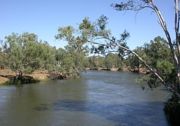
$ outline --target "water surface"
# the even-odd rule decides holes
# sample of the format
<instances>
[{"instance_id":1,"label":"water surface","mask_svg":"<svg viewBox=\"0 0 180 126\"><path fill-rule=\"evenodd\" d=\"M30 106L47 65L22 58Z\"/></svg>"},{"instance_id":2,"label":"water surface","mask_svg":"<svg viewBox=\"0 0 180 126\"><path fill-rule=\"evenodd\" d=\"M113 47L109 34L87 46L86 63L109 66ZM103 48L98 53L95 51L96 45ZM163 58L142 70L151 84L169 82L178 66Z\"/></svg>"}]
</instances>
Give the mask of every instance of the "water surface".
<instances>
[{"instance_id":1,"label":"water surface","mask_svg":"<svg viewBox=\"0 0 180 126\"><path fill-rule=\"evenodd\" d=\"M152 91L150 90L142 90L139 84L136 83L136 79L139 75L130 73L112 72L104 72L88 71L90 72L82 73L82 79L72 80L62 80L42 82L39 84L26 85L22 87L6 86L0 87L0 126L166 126L168 125L164 114L163 109L164 103L169 96L167 92L161 88L158 88Z\"/></svg>"}]
</instances>

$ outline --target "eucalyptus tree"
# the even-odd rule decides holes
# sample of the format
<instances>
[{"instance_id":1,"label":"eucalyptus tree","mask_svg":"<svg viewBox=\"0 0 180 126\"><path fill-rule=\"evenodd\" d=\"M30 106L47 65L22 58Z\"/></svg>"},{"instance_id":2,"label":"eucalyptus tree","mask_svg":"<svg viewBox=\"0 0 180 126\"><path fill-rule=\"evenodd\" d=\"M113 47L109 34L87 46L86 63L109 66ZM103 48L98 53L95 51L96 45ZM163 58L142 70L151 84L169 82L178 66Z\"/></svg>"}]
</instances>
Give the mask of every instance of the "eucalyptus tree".
<instances>
[{"instance_id":1,"label":"eucalyptus tree","mask_svg":"<svg viewBox=\"0 0 180 126\"><path fill-rule=\"evenodd\" d=\"M83 44L83 39L78 36L75 35L75 28L74 28L71 26L65 26L67 27L62 27L58 29L58 34L56 35L56 39L63 39L69 43L67 44L69 45L65 46L66 55L65 57L61 57L63 62L62 61L61 66L63 66L66 72L73 74L77 73L78 74L80 69L82 68L82 61L85 55Z\"/></svg>"},{"instance_id":2,"label":"eucalyptus tree","mask_svg":"<svg viewBox=\"0 0 180 126\"><path fill-rule=\"evenodd\" d=\"M60 27L58 30L58 34L55 36L57 40L58 39L62 39L68 42L68 44L65 48L65 49L71 58L74 63L73 67L72 65L72 69L73 69L77 72L81 70L82 70L85 59L85 55L86 56L88 52L87 47L87 43L92 37L93 33L95 30L94 25L90 22L88 18L84 18L80 24L79 24L78 28L75 28L71 26Z\"/></svg>"},{"instance_id":3,"label":"eucalyptus tree","mask_svg":"<svg viewBox=\"0 0 180 126\"><path fill-rule=\"evenodd\" d=\"M103 56L93 56L88 58L90 59L89 60L90 64L89 63L90 67L91 68L93 69L106 68L105 61L105 57Z\"/></svg>"},{"instance_id":4,"label":"eucalyptus tree","mask_svg":"<svg viewBox=\"0 0 180 126\"><path fill-rule=\"evenodd\" d=\"M58 69L61 69L62 67L63 62L62 62L65 57L66 57L66 53L65 49L61 48L60 48L58 49L57 49L55 53L55 57L56 65Z\"/></svg>"},{"instance_id":5,"label":"eucalyptus tree","mask_svg":"<svg viewBox=\"0 0 180 126\"><path fill-rule=\"evenodd\" d=\"M111 31L107 28L108 21L107 23L108 19L106 16L102 15L96 21L92 22L88 19L90 18L84 18L77 28L71 27L73 26L60 27L58 30L58 34L56 35L56 39L62 39L68 42L68 45L64 48L72 55L70 56L75 57L73 61L75 62L75 69L76 67L78 71L79 70L83 67L82 66L84 58L88 53L87 54L88 50L90 53L96 53L100 54L105 55L118 49L119 51L122 50L118 47L117 49L114 44L116 39L111 35ZM125 32L124 32L119 40L117 40L119 45L126 46L126 43L124 42L129 35L129 33ZM124 55L123 53L119 53L119 54Z\"/></svg>"},{"instance_id":6,"label":"eucalyptus tree","mask_svg":"<svg viewBox=\"0 0 180 126\"><path fill-rule=\"evenodd\" d=\"M127 64L131 69L132 70L130 71L139 72L140 67L142 67L142 63L140 61L135 55L131 54L130 53L126 59L127 63ZM136 52L135 53L142 57L144 55L145 57L144 48L142 47L138 47L132 51Z\"/></svg>"},{"instance_id":7,"label":"eucalyptus tree","mask_svg":"<svg viewBox=\"0 0 180 126\"><path fill-rule=\"evenodd\" d=\"M48 44L47 42L39 41L37 35L33 33L26 33L18 34L12 33L12 34L5 37L5 41L3 51L5 53L8 60L8 63L5 65L14 70L20 70L26 72L31 72L37 69L49 69L47 70L53 69L53 67L55 63L55 49Z\"/></svg>"},{"instance_id":8,"label":"eucalyptus tree","mask_svg":"<svg viewBox=\"0 0 180 126\"><path fill-rule=\"evenodd\" d=\"M118 54L116 54L110 53L106 55L104 63L106 68L108 69L115 68L121 69L122 67L122 63L123 63L119 57Z\"/></svg>"},{"instance_id":9,"label":"eucalyptus tree","mask_svg":"<svg viewBox=\"0 0 180 126\"><path fill-rule=\"evenodd\" d=\"M164 38L157 36L159 37L155 37L153 41L152 39L149 43L144 44L144 46L142 47L144 51L143 54L144 54L147 56L142 58L146 59L146 61L149 65L150 63L152 67L157 68L157 65L159 61L164 62L164 61L168 62L172 64L173 63L173 59L171 55L170 49L167 42ZM142 57L142 54L141 55Z\"/></svg>"},{"instance_id":10,"label":"eucalyptus tree","mask_svg":"<svg viewBox=\"0 0 180 126\"><path fill-rule=\"evenodd\" d=\"M125 2L121 1L118 3L112 4L112 5L116 10L121 11L127 10L134 11L140 11L147 8L151 10L155 13L158 18L160 24L166 36L167 41L171 52L171 57L173 58L173 62L172 62L175 69L175 82L170 84L165 81L160 73L156 72L156 70L152 69L152 67L147 64L140 56L131 50L123 48L126 50L132 53L138 57L138 59L142 61L145 65L161 82L164 85L171 91L179 97L180 97L180 42L179 23L179 19L180 21L179 14L179 0L175 0L171 2L175 2L174 3L175 8L174 11L175 16L174 17L174 24L175 38L176 38L174 42L173 43L172 37L167 26L166 21L163 16L160 10L157 5L156 6L155 0L126 0Z\"/></svg>"},{"instance_id":11,"label":"eucalyptus tree","mask_svg":"<svg viewBox=\"0 0 180 126\"><path fill-rule=\"evenodd\" d=\"M5 42L7 46L5 52L7 53L9 62L8 61L8 65L11 69L16 70L24 69L23 68L23 60L21 59L24 59L23 50L23 44L21 40L23 40L20 38L22 37L14 33L13 33L10 35L5 37Z\"/></svg>"},{"instance_id":12,"label":"eucalyptus tree","mask_svg":"<svg viewBox=\"0 0 180 126\"><path fill-rule=\"evenodd\" d=\"M5 68L8 63L8 58L5 51L7 46L4 42L3 40L0 40L1 45L0 46L0 66L1 68Z\"/></svg>"}]
</instances>

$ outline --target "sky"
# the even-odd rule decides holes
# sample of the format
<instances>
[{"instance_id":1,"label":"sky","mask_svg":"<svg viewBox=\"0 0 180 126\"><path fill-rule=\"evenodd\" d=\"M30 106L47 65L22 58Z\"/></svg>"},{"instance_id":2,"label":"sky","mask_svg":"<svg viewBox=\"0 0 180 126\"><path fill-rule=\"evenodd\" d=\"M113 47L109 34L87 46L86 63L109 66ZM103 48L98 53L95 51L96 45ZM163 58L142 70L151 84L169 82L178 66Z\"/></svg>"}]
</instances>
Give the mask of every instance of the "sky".
<instances>
[{"instance_id":1,"label":"sky","mask_svg":"<svg viewBox=\"0 0 180 126\"><path fill-rule=\"evenodd\" d=\"M146 9L137 13L138 12L127 11L121 12L114 10L111 6L112 3L120 2L122 0L0 0L0 40L4 40L4 37L14 32L20 34L24 32L28 32L37 34L40 39L48 42L49 44L58 48L63 47L68 43L60 40L56 40L54 36L58 33L57 31L59 27L70 25L77 27L80 23L84 17L89 17L90 21L95 21L99 16L103 15L107 16L109 20L108 28L111 29L112 34L117 37L125 30L126 30L130 33L130 37L127 42L130 48L133 49L138 46L141 46L145 43L147 43L155 37L159 35L160 36L165 37L164 33L160 26L154 13L150 9ZM167 23L167 25L172 36L174 39L174 6L172 0L154 0L155 2L162 12Z\"/></svg>"}]
</instances>

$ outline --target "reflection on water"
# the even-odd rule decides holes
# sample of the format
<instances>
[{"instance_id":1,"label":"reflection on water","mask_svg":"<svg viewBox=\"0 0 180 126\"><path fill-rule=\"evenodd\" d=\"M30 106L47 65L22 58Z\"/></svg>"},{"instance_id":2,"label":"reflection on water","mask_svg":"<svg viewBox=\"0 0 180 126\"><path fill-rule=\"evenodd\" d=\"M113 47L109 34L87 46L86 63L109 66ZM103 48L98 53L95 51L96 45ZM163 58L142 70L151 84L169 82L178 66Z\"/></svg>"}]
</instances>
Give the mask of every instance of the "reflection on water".
<instances>
[{"instance_id":1,"label":"reflection on water","mask_svg":"<svg viewBox=\"0 0 180 126\"><path fill-rule=\"evenodd\" d=\"M152 126L156 125L161 126L168 126L163 111L163 107L164 101L168 98L168 94L165 90L157 89L152 91L148 90L143 91L138 84L135 83L135 79L139 76L131 73L107 72L95 72L82 73L82 79L72 80L40 82L40 84L28 85L18 88L12 86L10 87L0 87L0 125L5 126Z\"/></svg>"}]
</instances>

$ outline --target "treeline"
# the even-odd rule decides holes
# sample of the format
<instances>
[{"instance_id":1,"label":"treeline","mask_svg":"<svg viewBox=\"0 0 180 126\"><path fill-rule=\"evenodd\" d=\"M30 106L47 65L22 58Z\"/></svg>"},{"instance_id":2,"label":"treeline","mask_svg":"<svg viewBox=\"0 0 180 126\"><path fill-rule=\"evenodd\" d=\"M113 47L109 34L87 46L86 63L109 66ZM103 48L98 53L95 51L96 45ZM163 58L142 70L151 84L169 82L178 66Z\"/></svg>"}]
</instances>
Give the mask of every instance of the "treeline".
<instances>
[{"instance_id":1,"label":"treeline","mask_svg":"<svg viewBox=\"0 0 180 126\"><path fill-rule=\"evenodd\" d=\"M65 46L65 48L60 48L52 47L49 43L45 41L39 40L37 35L33 33L23 33L21 34L13 33L10 35L6 36L4 41L1 42L0 53L0 65L1 69L6 68L8 68L14 71L19 70L23 72L24 73L31 73L36 70L49 70L47 71L52 72L54 71L69 75L70 76L76 76L80 73L79 72L87 68L94 69L102 68L103 69L109 70L112 68L116 68L119 70L121 70L124 64L123 60L117 55L119 54L110 53L106 55L94 56L88 56L89 52L88 48L84 48L80 51L75 50L77 48L70 45Z\"/></svg>"},{"instance_id":2,"label":"treeline","mask_svg":"<svg viewBox=\"0 0 180 126\"><path fill-rule=\"evenodd\" d=\"M173 58L172 60L170 49L166 40L163 38L159 36L157 37L154 38L154 39L140 47L135 48L133 51L139 55L143 60L160 74L163 75L163 79L164 79L170 83L173 83L169 81L173 81L174 71L175 69L173 65ZM154 76L152 75L151 75L149 70L146 67L143 62L141 62L138 58L138 57L131 53L130 53L126 56L122 58L118 53L108 53L107 55L101 56L92 56L87 58L86 64L85 66L91 69L94 69L103 68L107 70L109 70L112 68L118 68L118 70L122 70L125 69L129 71L140 73L144 73L149 75L150 76ZM151 78L151 82L148 83L152 83L152 80L157 81L159 80L157 79Z\"/></svg>"},{"instance_id":3,"label":"treeline","mask_svg":"<svg viewBox=\"0 0 180 126\"><path fill-rule=\"evenodd\" d=\"M58 40L63 40L67 42L67 46L58 49L51 46L48 42L40 40L36 34L32 33L24 33L20 34L14 33L5 37L1 42L0 51L0 64L1 68L8 68L14 71L21 71L24 73L31 73L35 70L47 70L50 72L58 72L70 77L74 77L78 76L81 71L89 64L87 58L89 54L91 49L88 45L89 41L98 37L104 37L111 33L110 31L105 29L106 28L105 24L106 24L107 17L102 15L99 19L92 23L88 18L84 18L77 28L71 26L59 27L58 32L54 37Z\"/></svg>"},{"instance_id":4,"label":"treeline","mask_svg":"<svg viewBox=\"0 0 180 126\"><path fill-rule=\"evenodd\" d=\"M81 70L86 68L95 69L101 68L109 70L112 68L118 68L120 71L123 67L127 67L131 70L135 70L139 71L140 68L145 68L145 66L139 61L137 57L131 54L127 56L127 57L123 59L116 53L110 53L106 55L102 55L88 56L88 48L78 52L72 46L68 45L64 48L57 48L50 45L45 41L39 40L37 35L33 33L29 33L17 34L13 33L10 35L5 37L5 41L1 42L0 55L0 64L1 68L9 68L13 70L20 70L26 73L30 73L38 69L46 70L51 71L57 71L68 74L78 73L80 69ZM137 49L133 50L146 60L146 62L155 68L158 68L158 71L165 72L165 74L171 73L173 68L171 63L172 59L170 56L170 51L168 46L166 40L160 37L157 37L149 43L141 47L135 48ZM166 68L164 71L164 66Z\"/></svg>"},{"instance_id":5,"label":"treeline","mask_svg":"<svg viewBox=\"0 0 180 126\"><path fill-rule=\"evenodd\" d=\"M25 73L31 73L36 70L47 70L50 72L57 72L70 77L77 77L81 71L86 68L95 69L102 69L111 70L112 68L116 68L116 70L121 70L127 67L128 70L138 72L144 69L146 74L148 71L143 62L141 62L137 56L127 50L126 40L129 35L126 31L120 35L120 39L115 38L107 27L107 20L108 20L106 16L100 16L95 22L91 22L88 18L84 18L77 28L71 26L59 27L57 35L54 37L59 40L63 40L68 42L67 46L63 48L59 48L53 47L45 41L40 40L36 34L32 33L25 33L19 34L13 33L5 37L5 39L1 42L0 53L0 64L1 68L8 68L14 70L14 71L19 70ZM171 53L168 44L166 40L160 37L157 37L149 43L137 48L133 51L137 53L141 58L155 70L162 75L163 79L169 83L173 81L172 77L174 77L174 67L172 61ZM153 78L153 77L149 77L153 80L155 82L159 80ZM89 57L90 54L97 54ZM153 74L149 74L149 76L153 76Z\"/></svg>"},{"instance_id":6,"label":"treeline","mask_svg":"<svg viewBox=\"0 0 180 126\"><path fill-rule=\"evenodd\" d=\"M125 65L123 60L117 55L119 54L110 53L104 56L91 56L86 58L86 62L85 66L87 69L94 70L105 70L118 71L122 70Z\"/></svg>"},{"instance_id":7,"label":"treeline","mask_svg":"<svg viewBox=\"0 0 180 126\"><path fill-rule=\"evenodd\" d=\"M31 73L36 70L47 70L50 72L57 71L55 72L60 72L66 75L71 76L77 76L79 68L81 67L81 60L83 60L84 56L85 53L78 54L73 51L68 45L64 48L66 49L60 48L56 49L56 48L50 45L45 41L39 40L37 35L33 33L27 33L17 34L13 33L10 35L6 36L4 41L1 42L0 53L0 63L1 69L6 68L11 69L14 71L19 70L23 72L24 73Z\"/></svg>"}]
</instances>

